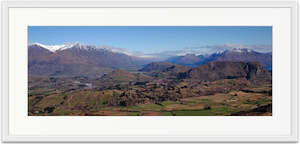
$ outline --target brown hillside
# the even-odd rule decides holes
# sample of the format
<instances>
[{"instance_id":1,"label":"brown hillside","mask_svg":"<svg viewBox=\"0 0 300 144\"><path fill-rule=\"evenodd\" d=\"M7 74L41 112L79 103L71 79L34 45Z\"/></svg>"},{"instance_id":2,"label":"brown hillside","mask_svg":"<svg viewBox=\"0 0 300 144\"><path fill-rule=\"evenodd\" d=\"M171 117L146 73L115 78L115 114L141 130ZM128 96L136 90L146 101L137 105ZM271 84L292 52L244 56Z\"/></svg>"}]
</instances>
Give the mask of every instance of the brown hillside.
<instances>
[{"instance_id":1,"label":"brown hillside","mask_svg":"<svg viewBox=\"0 0 300 144\"><path fill-rule=\"evenodd\" d=\"M211 62L194 68L183 74L184 77L196 80L215 81L215 80L224 79L245 78L252 81L263 80L269 81L271 80L271 76L259 63L253 62L237 62L221 61L217 61L215 62Z\"/></svg>"}]
</instances>

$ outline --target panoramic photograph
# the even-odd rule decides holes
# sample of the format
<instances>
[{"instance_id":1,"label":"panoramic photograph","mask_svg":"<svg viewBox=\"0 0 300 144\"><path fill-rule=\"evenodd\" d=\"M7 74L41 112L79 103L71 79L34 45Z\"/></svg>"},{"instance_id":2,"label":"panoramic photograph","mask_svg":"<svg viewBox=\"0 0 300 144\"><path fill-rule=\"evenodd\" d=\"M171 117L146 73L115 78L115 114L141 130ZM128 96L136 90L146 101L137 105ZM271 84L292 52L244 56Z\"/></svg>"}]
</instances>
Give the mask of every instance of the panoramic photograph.
<instances>
[{"instance_id":1,"label":"panoramic photograph","mask_svg":"<svg viewBox=\"0 0 300 144\"><path fill-rule=\"evenodd\" d=\"M267 26L28 26L28 116L272 116L272 26Z\"/></svg>"}]
</instances>

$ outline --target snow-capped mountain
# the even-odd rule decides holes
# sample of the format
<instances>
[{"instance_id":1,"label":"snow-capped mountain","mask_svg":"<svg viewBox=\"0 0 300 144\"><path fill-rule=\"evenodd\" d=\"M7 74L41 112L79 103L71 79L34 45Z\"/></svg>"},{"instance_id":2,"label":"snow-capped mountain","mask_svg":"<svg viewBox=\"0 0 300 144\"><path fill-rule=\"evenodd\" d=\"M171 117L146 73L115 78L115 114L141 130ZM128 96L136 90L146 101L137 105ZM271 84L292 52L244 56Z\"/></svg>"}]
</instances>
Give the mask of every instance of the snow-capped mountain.
<instances>
[{"instance_id":1,"label":"snow-capped mountain","mask_svg":"<svg viewBox=\"0 0 300 144\"><path fill-rule=\"evenodd\" d=\"M56 52L65 50L75 48L75 49L88 50L104 50L116 53L126 54L126 55L135 57L146 58L152 58L156 57L152 55L147 55L142 53L134 52L130 52L126 50L121 48L117 48L112 46L106 45L101 46L89 45L82 44L78 42L74 42L76 43L68 43L60 45L46 45L39 43L35 43L28 45L31 46L38 46L46 49L50 51L55 53Z\"/></svg>"},{"instance_id":2,"label":"snow-capped mountain","mask_svg":"<svg viewBox=\"0 0 300 144\"><path fill-rule=\"evenodd\" d=\"M203 64L213 61L233 61L254 62L258 62L262 64L267 70L271 70L272 68L272 54L270 53L264 53L256 52L256 51L244 48L232 48L234 49L221 50L211 54L203 55L188 54L181 56L175 56L168 59L166 61L171 63L194 67Z\"/></svg>"},{"instance_id":3,"label":"snow-capped mountain","mask_svg":"<svg viewBox=\"0 0 300 144\"><path fill-rule=\"evenodd\" d=\"M247 53L256 52L254 51L249 49L243 48L234 48L232 49L220 51L216 52L219 53L231 52L242 53Z\"/></svg>"},{"instance_id":4,"label":"snow-capped mountain","mask_svg":"<svg viewBox=\"0 0 300 144\"><path fill-rule=\"evenodd\" d=\"M61 45L59 46L49 46L35 43L28 46L28 59L29 73L39 75L101 75L105 73L114 69L132 69L137 68L152 61L152 59L146 58L141 57L130 54L126 51L120 49L107 46L103 46L83 45L79 43Z\"/></svg>"},{"instance_id":5,"label":"snow-capped mountain","mask_svg":"<svg viewBox=\"0 0 300 144\"><path fill-rule=\"evenodd\" d=\"M229 43L224 43L226 44L212 45L205 45L199 46L185 47L185 48L180 50L166 51L154 54L157 55L157 56L167 58L177 56L183 56L188 54L192 54L197 56L201 55L205 56L210 55L216 53L222 53L226 51L237 52L249 52L253 51L263 53L267 53L272 51L272 45L260 44L256 44L248 45Z\"/></svg>"},{"instance_id":6,"label":"snow-capped mountain","mask_svg":"<svg viewBox=\"0 0 300 144\"><path fill-rule=\"evenodd\" d=\"M44 48L52 52L54 52L58 50L61 50L70 48L74 46L74 44L70 44L56 45L46 45L39 43L34 43L28 46L35 46L33 45L38 46Z\"/></svg>"}]
</instances>

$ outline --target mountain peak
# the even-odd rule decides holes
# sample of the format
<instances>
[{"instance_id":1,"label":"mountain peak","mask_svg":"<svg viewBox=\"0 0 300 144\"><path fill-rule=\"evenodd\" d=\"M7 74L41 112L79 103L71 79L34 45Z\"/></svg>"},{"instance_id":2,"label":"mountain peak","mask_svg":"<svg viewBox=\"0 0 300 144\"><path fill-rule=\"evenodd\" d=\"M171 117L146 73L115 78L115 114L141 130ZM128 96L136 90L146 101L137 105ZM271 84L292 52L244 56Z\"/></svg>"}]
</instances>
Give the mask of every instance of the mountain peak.
<instances>
[{"instance_id":1,"label":"mountain peak","mask_svg":"<svg viewBox=\"0 0 300 144\"><path fill-rule=\"evenodd\" d=\"M68 43L60 45L46 45L39 43L35 43L28 45L31 46L38 46L46 49L52 52L55 52L59 50L63 50L74 47L75 46L79 46L80 48L81 44L78 42L74 42L76 43Z\"/></svg>"},{"instance_id":2,"label":"mountain peak","mask_svg":"<svg viewBox=\"0 0 300 144\"><path fill-rule=\"evenodd\" d=\"M34 43L30 45L33 46L38 46L46 49L52 52L54 52L62 48L63 47L67 46L63 44L64 45L46 45L39 43Z\"/></svg>"}]
</instances>

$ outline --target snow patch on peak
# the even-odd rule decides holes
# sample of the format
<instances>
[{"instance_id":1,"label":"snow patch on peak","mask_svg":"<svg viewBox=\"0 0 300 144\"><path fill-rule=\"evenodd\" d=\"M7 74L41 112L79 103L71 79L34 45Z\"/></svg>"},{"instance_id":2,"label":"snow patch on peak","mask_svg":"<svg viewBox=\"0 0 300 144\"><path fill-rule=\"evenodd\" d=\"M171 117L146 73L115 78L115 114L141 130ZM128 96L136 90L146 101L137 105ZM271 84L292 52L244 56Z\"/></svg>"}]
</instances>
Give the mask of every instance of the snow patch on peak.
<instances>
[{"instance_id":1,"label":"snow patch on peak","mask_svg":"<svg viewBox=\"0 0 300 144\"><path fill-rule=\"evenodd\" d=\"M223 54L228 52L243 53L249 53L254 51L246 48L229 48L231 49L227 49L223 50L225 49L220 49L215 52L217 54Z\"/></svg>"},{"instance_id":2,"label":"snow patch on peak","mask_svg":"<svg viewBox=\"0 0 300 144\"><path fill-rule=\"evenodd\" d=\"M79 46L79 47L81 46L79 42L75 42L77 43L68 43L60 45L46 45L39 43L34 43L30 45L36 45L40 47L44 48L52 52L60 51L63 50L71 48L75 46Z\"/></svg>"},{"instance_id":3,"label":"snow patch on peak","mask_svg":"<svg viewBox=\"0 0 300 144\"><path fill-rule=\"evenodd\" d=\"M235 52L242 53L243 51L243 50L238 48L235 48L230 51Z\"/></svg>"},{"instance_id":4,"label":"snow patch on peak","mask_svg":"<svg viewBox=\"0 0 300 144\"><path fill-rule=\"evenodd\" d=\"M252 50L244 48L234 48L229 51L242 53L245 52L252 52Z\"/></svg>"},{"instance_id":5,"label":"snow patch on peak","mask_svg":"<svg viewBox=\"0 0 300 144\"><path fill-rule=\"evenodd\" d=\"M31 45L36 45L46 49L52 52L54 52L62 48L63 47L67 46L63 44L64 45L46 45L38 43L34 43Z\"/></svg>"},{"instance_id":6,"label":"snow patch on peak","mask_svg":"<svg viewBox=\"0 0 300 144\"><path fill-rule=\"evenodd\" d=\"M81 44L78 42L73 43L64 44L64 46L59 49L56 49L60 51L68 49L73 47L77 47L81 48Z\"/></svg>"}]
</instances>

